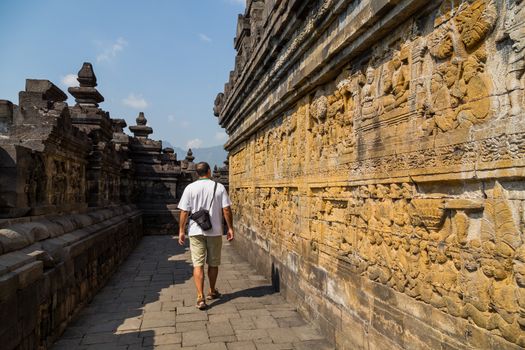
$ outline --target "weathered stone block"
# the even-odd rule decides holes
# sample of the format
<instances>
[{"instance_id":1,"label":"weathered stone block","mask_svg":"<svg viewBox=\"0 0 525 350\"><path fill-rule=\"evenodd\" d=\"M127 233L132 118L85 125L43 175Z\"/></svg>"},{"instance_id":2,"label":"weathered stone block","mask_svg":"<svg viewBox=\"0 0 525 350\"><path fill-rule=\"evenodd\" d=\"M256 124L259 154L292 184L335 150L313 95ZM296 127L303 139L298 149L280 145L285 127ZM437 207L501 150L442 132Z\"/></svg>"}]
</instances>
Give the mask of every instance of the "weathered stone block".
<instances>
[{"instance_id":1,"label":"weathered stone block","mask_svg":"<svg viewBox=\"0 0 525 350\"><path fill-rule=\"evenodd\" d=\"M12 272L18 275L18 288L21 289L25 288L36 281L42 278L43 270L43 263L40 261L36 261L25 265Z\"/></svg>"},{"instance_id":2,"label":"weathered stone block","mask_svg":"<svg viewBox=\"0 0 525 350\"><path fill-rule=\"evenodd\" d=\"M350 313L342 312L342 318L341 329L335 329L335 341L338 345L341 350L362 349L368 349L368 331L367 333L368 326L363 319L356 319Z\"/></svg>"},{"instance_id":3,"label":"weathered stone block","mask_svg":"<svg viewBox=\"0 0 525 350\"><path fill-rule=\"evenodd\" d=\"M36 283L20 285L20 288L17 294L18 310L18 326L24 339L31 338L32 333L34 333L40 313L39 315L40 296L39 283L35 282ZM34 340L28 340L33 342Z\"/></svg>"},{"instance_id":4,"label":"weathered stone block","mask_svg":"<svg viewBox=\"0 0 525 350\"><path fill-rule=\"evenodd\" d=\"M5 347L7 349L14 349L20 342L22 338L22 331L19 326L17 321L19 316L18 310L18 306L16 294L15 294L8 298L4 300L0 300L0 323L3 327L0 327L0 338L2 341L2 347ZM0 292L2 289L0 286Z\"/></svg>"},{"instance_id":5,"label":"weathered stone block","mask_svg":"<svg viewBox=\"0 0 525 350\"><path fill-rule=\"evenodd\" d=\"M0 276L0 303L5 302L11 298L16 295L16 291L18 287L18 277L15 273L9 272Z\"/></svg>"}]
</instances>

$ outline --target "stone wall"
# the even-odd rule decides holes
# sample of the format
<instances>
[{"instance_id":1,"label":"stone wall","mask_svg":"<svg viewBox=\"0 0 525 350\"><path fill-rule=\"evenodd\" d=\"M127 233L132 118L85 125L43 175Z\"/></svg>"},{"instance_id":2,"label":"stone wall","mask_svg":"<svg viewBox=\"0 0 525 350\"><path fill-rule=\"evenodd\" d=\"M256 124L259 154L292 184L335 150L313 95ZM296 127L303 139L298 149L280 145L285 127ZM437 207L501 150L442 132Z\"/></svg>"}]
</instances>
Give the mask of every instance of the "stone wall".
<instances>
[{"instance_id":1,"label":"stone wall","mask_svg":"<svg viewBox=\"0 0 525 350\"><path fill-rule=\"evenodd\" d=\"M246 12L240 16L235 44L238 54L230 79L216 99L214 111L229 137L230 192L234 205L236 245L262 271L272 278L287 298L299 304L301 312L320 326L339 349L514 348L525 346L525 248L523 244L525 223L525 112L523 102L525 3L512 0L378 1L325 0L293 1L248 1Z\"/></svg>"},{"instance_id":2,"label":"stone wall","mask_svg":"<svg viewBox=\"0 0 525 350\"><path fill-rule=\"evenodd\" d=\"M81 214L61 215L50 215L35 217L27 217L9 220L0 220L0 304L0 339L3 349L45 349L51 345L75 317L85 304L89 302L136 245L142 236L142 216L140 211L130 206L95 210L89 210Z\"/></svg>"},{"instance_id":3,"label":"stone wall","mask_svg":"<svg viewBox=\"0 0 525 350\"><path fill-rule=\"evenodd\" d=\"M113 272L137 244L144 232L154 234L175 234L178 230L176 206L185 186L196 177L191 150L184 160L179 161L171 148L162 149L161 142L147 138L152 132L142 112L137 119L137 125L129 127L135 136L125 135L126 122L121 119L113 119L99 105L104 99L96 88L97 80L91 64L85 62L78 74L79 86L68 89L77 102L72 108L66 104L67 95L48 80L27 79L25 91L20 92L18 105L0 99L0 344L2 349L44 349L50 346L84 306L106 282Z\"/></svg>"}]
</instances>

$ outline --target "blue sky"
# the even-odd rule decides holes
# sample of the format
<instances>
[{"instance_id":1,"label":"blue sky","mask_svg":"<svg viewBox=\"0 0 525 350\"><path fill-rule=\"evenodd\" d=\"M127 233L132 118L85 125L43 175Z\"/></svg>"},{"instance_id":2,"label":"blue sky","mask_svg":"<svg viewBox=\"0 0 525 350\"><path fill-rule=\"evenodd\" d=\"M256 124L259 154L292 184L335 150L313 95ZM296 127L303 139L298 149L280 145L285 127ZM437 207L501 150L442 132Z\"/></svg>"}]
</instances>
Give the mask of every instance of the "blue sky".
<instances>
[{"instance_id":1,"label":"blue sky","mask_svg":"<svg viewBox=\"0 0 525 350\"><path fill-rule=\"evenodd\" d=\"M5 0L0 0L0 7L0 97L18 104L18 92L24 90L25 78L48 79L66 91L68 84L76 83L74 77L85 60L93 63L98 82L98 89L106 99L100 107L110 112L112 118L125 118L129 126L134 124L139 111L144 111L149 124L154 130L152 138L165 140L176 146L197 148L223 144L227 137L218 125L212 111L215 96L223 87L234 64L235 53L233 45L238 14L244 11L245 0ZM71 96L68 103L75 104Z\"/></svg>"}]
</instances>

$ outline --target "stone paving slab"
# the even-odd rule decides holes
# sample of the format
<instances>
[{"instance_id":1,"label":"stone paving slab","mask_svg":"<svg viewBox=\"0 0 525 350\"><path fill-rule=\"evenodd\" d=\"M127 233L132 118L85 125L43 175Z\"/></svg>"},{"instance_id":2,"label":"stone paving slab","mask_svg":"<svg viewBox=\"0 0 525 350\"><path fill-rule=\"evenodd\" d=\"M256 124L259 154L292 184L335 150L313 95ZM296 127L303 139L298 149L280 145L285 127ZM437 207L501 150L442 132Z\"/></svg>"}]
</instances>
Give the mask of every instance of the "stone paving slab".
<instances>
[{"instance_id":1,"label":"stone paving slab","mask_svg":"<svg viewBox=\"0 0 525 350\"><path fill-rule=\"evenodd\" d=\"M286 302L278 293L274 293L268 280L257 274L233 249L228 242L224 241L222 263L219 274L218 287L223 294L222 298L211 302L207 310L201 311L195 308L196 294L191 276L192 270L188 247L179 247L176 241L166 236L146 236L101 291L66 330L61 338L53 345L52 350L123 349L127 350L142 349L242 350L261 349L304 349L313 350L334 349L314 327L304 321L294 307Z\"/></svg>"}]
</instances>

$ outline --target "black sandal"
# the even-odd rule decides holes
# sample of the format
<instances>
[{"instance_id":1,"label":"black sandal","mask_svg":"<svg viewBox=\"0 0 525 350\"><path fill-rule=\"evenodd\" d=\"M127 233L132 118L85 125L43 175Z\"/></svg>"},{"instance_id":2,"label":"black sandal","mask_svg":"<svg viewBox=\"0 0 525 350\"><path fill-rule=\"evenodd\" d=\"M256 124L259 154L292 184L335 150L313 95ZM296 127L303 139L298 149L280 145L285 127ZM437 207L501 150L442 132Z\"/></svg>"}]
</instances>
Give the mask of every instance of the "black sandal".
<instances>
[{"instance_id":1,"label":"black sandal","mask_svg":"<svg viewBox=\"0 0 525 350\"><path fill-rule=\"evenodd\" d=\"M209 300L211 300L216 299L221 297L221 293L215 288L214 290L209 292L206 298Z\"/></svg>"}]
</instances>

